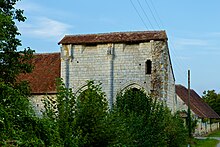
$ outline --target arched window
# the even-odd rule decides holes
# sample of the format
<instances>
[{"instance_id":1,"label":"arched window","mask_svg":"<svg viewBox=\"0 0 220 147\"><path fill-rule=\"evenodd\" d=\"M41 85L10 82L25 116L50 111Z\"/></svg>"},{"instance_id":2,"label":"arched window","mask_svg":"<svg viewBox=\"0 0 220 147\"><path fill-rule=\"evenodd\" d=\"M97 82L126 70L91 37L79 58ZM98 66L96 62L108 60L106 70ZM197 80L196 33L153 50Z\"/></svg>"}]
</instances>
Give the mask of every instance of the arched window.
<instances>
[{"instance_id":1,"label":"arched window","mask_svg":"<svg viewBox=\"0 0 220 147\"><path fill-rule=\"evenodd\" d=\"M145 63L145 74L151 74L152 68L152 61L151 60L147 60Z\"/></svg>"}]
</instances>

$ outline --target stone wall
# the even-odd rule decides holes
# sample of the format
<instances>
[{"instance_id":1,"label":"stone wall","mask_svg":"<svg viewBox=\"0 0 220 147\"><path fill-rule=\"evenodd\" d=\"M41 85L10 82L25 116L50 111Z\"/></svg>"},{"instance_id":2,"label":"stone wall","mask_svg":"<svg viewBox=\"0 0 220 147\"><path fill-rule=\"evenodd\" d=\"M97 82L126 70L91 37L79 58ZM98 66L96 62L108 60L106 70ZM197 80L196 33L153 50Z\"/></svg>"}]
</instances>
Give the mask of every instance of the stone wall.
<instances>
[{"instance_id":1,"label":"stone wall","mask_svg":"<svg viewBox=\"0 0 220 147\"><path fill-rule=\"evenodd\" d=\"M170 58L168 46L167 42L156 41L152 41L152 58L153 64L152 81L152 85L153 91L155 96L160 98L164 101L165 101L168 107L174 112L175 110L175 81L173 73L172 66Z\"/></svg>"},{"instance_id":2,"label":"stone wall","mask_svg":"<svg viewBox=\"0 0 220 147\"><path fill-rule=\"evenodd\" d=\"M205 122L202 121L202 119L198 119L198 121L196 129L194 135L197 136L202 136L206 134L208 134L218 129L219 129L219 124L218 122L214 123L210 123L210 120L208 120Z\"/></svg>"},{"instance_id":3,"label":"stone wall","mask_svg":"<svg viewBox=\"0 0 220 147\"><path fill-rule=\"evenodd\" d=\"M161 99L167 102L168 106L173 110L175 90L174 89L174 79L172 71L168 48L167 43L163 41L149 41L151 42L146 42L134 44L125 44L121 43L113 44L82 45L63 45L61 49L61 76L64 80L66 86L72 88L75 93L81 88L85 86L87 80L93 80L98 81L102 83L102 90L105 92L109 102L110 108L115 100L116 94L120 91L130 87L142 88L149 94L152 90L156 97ZM146 74L146 61L148 60L152 61L152 74Z\"/></svg>"},{"instance_id":4,"label":"stone wall","mask_svg":"<svg viewBox=\"0 0 220 147\"><path fill-rule=\"evenodd\" d=\"M40 94L38 95L31 95L33 96L29 97L29 101L30 101L32 105L36 115L38 116L42 116L42 111L44 111L44 107L43 100L44 99L47 97L49 101L50 100L54 105L54 109L57 109L56 104L56 94L48 94L50 95L42 94L42 95Z\"/></svg>"},{"instance_id":5,"label":"stone wall","mask_svg":"<svg viewBox=\"0 0 220 147\"><path fill-rule=\"evenodd\" d=\"M211 123L210 125L210 119L206 119L205 123L203 120L202 122L202 118L198 118L196 114L192 111L191 112L191 113L195 120L196 118L197 122L197 125L195 129L194 136L201 136L205 134L207 134L218 129L219 129L219 123ZM187 105L183 102L179 96L177 96L177 110L179 111L183 111L183 109L186 113L188 110L188 109Z\"/></svg>"}]
</instances>

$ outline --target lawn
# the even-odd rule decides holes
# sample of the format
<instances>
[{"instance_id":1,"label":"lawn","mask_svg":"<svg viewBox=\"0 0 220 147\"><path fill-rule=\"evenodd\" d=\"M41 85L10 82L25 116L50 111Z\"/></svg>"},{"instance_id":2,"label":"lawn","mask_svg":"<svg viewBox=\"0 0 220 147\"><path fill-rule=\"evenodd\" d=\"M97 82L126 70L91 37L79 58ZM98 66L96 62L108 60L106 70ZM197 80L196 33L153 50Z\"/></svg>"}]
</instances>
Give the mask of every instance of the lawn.
<instances>
[{"instance_id":1,"label":"lawn","mask_svg":"<svg viewBox=\"0 0 220 147\"><path fill-rule=\"evenodd\" d=\"M208 135L207 137L220 137L220 130L216 130L218 131L215 131Z\"/></svg>"},{"instance_id":2,"label":"lawn","mask_svg":"<svg viewBox=\"0 0 220 147\"><path fill-rule=\"evenodd\" d=\"M189 142L191 142L191 147L216 147L216 146L219 142L218 140L207 138L209 139L193 139ZM210 134L206 136L208 137L220 137L220 130L218 130L213 132Z\"/></svg>"},{"instance_id":3,"label":"lawn","mask_svg":"<svg viewBox=\"0 0 220 147\"><path fill-rule=\"evenodd\" d=\"M218 140L212 139L195 139L194 142L194 144L190 146L193 147L216 147L216 145L220 142Z\"/></svg>"}]
</instances>

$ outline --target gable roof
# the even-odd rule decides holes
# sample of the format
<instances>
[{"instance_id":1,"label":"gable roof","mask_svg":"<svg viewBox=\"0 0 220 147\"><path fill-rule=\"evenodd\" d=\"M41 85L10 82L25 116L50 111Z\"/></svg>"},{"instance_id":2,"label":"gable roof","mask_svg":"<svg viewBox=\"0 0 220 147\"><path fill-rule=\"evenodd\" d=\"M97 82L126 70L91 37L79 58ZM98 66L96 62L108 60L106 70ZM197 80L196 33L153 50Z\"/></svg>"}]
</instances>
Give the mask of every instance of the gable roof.
<instances>
[{"instance_id":1,"label":"gable roof","mask_svg":"<svg viewBox=\"0 0 220 147\"><path fill-rule=\"evenodd\" d=\"M204 101L195 91L191 89L190 92L190 107L193 112L201 118L220 118L220 116L206 103ZM188 107L188 89L181 85L176 85L176 93L184 102Z\"/></svg>"},{"instance_id":2,"label":"gable roof","mask_svg":"<svg viewBox=\"0 0 220 147\"><path fill-rule=\"evenodd\" d=\"M31 61L31 62L34 66L32 73L22 74L17 77L18 81L24 80L29 82L29 84L31 88L31 93L34 94L39 94L48 93L48 94L52 93L56 93L56 78L60 78L61 61L60 60L60 53L48 53L44 54L34 54L34 57Z\"/></svg>"},{"instance_id":3,"label":"gable roof","mask_svg":"<svg viewBox=\"0 0 220 147\"><path fill-rule=\"evenodd\" d=\"M136 31L132 32L115 32L109 33L95 34L91 34L73 35L67 35L57 44L87 44L106 43L136 43L145 41L156 40L167 40L167 36L165 31Z\"/></svg>"}]
</instances>

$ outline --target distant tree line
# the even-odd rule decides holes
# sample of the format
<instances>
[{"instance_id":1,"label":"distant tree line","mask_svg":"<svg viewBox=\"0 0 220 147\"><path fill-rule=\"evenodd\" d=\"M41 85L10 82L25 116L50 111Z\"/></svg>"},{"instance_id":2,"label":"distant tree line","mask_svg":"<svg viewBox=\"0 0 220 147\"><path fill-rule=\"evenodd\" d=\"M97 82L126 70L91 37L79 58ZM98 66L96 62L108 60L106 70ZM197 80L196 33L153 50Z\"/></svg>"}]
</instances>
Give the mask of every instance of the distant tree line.
<instances>
[{"instance_id":1,"label":"distant tree line","mask_svg":"<svg viewBox=\"0 0 220 147\"><path fill-rule=\"evenodd\" d=\"M216 93L216 91L214 90L208 90L203 92L203 96L202 97L207 104L219 115L220 115L220 93Z\"/></svg>"}]
</instances>

